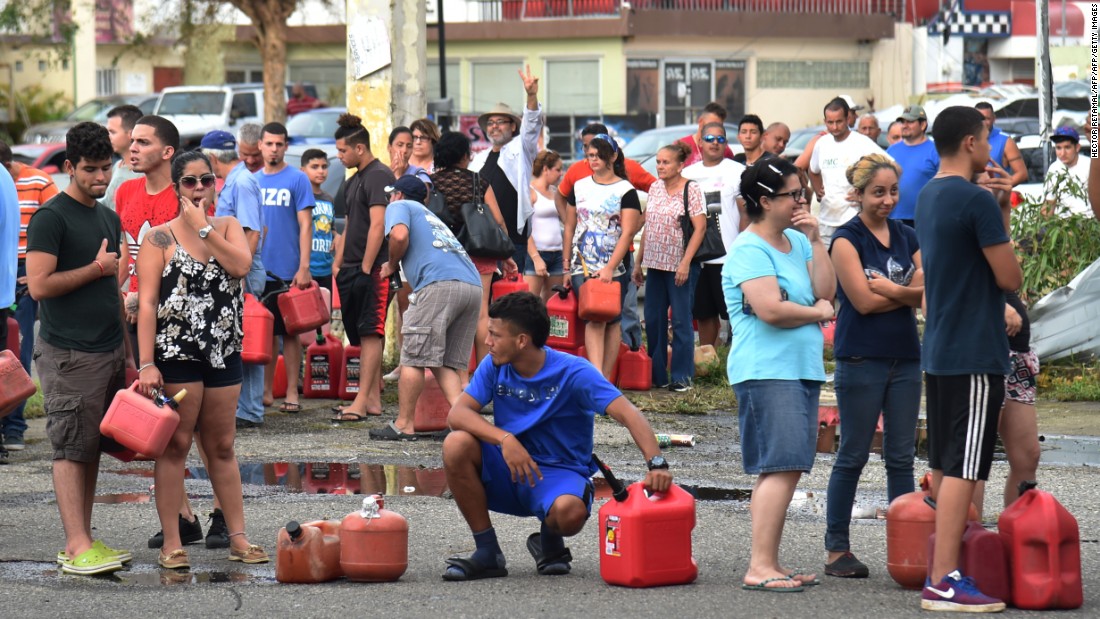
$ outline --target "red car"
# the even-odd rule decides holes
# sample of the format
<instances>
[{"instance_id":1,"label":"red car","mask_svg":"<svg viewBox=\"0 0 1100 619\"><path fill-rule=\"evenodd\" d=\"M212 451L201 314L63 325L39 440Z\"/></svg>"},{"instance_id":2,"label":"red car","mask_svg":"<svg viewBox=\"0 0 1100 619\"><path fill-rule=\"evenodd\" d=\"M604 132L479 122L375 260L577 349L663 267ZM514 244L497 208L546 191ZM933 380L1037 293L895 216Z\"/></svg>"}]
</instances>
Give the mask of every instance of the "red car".
<instances>
[{"instance_id":1,"label":"red car","mask_svg":"<svg viewBox=\"0 0 1100 619\"><path fill-rule=\"evenodd\" d=\"M63 169L63 163L65 156L65 142L59 143L27 144L11 147L14 161L16 161L50 174L60 173Z\"/></svg>"}]
</instances>

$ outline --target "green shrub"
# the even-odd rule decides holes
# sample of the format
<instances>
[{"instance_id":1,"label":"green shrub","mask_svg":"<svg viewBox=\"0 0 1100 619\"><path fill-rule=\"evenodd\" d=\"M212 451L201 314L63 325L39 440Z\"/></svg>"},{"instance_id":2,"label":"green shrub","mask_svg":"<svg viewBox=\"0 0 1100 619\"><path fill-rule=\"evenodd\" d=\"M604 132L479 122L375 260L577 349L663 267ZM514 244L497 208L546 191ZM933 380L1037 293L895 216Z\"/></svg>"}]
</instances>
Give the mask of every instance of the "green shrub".
<instances>
[{"instance_id":1,"label":"green shrub","mask_svg":"<svg viewBox=\"0 0 1100 619\"><path fill-rule=\"evenodd\" d=\"M1063 182L1060 178L1053 186L1053 205L1041 199L1027 199L1017 207L1012 216L1012 236L1017 245L1023 276L1020 296L1028 303L1033 303L1052 291L1067 284L1074 276L1100 257L1100 223L1094 217L1074 214L1059 204L1064 196L1073 196L1088 201L1087 195L1074 183Z\"/></svg>"}]
</instances>

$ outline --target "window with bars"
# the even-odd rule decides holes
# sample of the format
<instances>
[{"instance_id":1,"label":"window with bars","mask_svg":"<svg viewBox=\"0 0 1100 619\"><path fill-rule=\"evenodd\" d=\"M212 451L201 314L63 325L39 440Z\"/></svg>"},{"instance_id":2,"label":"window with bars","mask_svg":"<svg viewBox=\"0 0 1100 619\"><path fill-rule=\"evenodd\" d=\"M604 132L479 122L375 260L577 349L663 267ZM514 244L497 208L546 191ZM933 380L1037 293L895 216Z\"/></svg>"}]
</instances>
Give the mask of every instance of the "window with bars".
<instances>
[{"instance_id":1,"label":"window with bars","mask_svg":"<svg viewBox=\"0 0 1100 619\"><path fill-rule=\"evenodd\" d=\"M756 65L757 88L809 89L870 88L870 62L864 60L807 61L757 60Z\"/></svg>"},{"instance_id":2,"label":"window with bars","mask_svg":"<svg viewBox=\"0 0 1100 619\"><path fill-rule=\"evenodd\" d=\"M117 68L110 68L106 69L96 69L97 96L106 96L113 95L118 93L119 72Z\"/></svg>"}]
</instances>

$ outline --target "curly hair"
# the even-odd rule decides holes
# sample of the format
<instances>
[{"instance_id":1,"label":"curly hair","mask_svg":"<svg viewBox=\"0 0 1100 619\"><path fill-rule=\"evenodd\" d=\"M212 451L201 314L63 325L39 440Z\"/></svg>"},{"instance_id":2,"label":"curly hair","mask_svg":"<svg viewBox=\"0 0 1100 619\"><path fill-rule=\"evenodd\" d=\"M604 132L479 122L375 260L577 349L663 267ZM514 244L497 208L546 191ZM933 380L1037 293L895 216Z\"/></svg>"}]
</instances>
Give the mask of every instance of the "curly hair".
<instances>
[{"instance_id":1,"label":"curly hair","mask_svg":"<svg viewBox=\"0 0 1100 619\"><path fill-rule=\"evenodd\" d=\"M444 169L456 167L461 160L471 152L470 141L465 135L459 132L449 132L441 137L434 149L434 163L437 169Z\"/></svg>"},{"instance_id":2,"label":"curly hair","mask_svg":"<svg viewBox=\"0 0 1100 619\"><path fill-rule=\"evenodd\" d=\"M348 113L340 115L336 122L338 126L334 136L336 140L343 140L350 145L355 145L362 144L370 151L370 136L368 130L363 126L361 118L355 115Z\"/></svg>"},{"instance_id":3,"label":"curly hair","mask_svg":"<svg viewBox=\"0 0 1100 619\"><path fill-rule=\"evenodd\" d=\"M549 335L550 327L550 321L545 304L539 297L529 292L515 292L501 297L495 300L488 309L488 316L508 323L515 334L525 333L530 336L534 346L540 349L544 346Z\"/></svg>"},{"instance_id":4,"label":"curly hair","mask_svg":"<svg viewBox=\"0 0 1100 619\"><path fill-rule=\"evenodd\" d=\"M66 146L65 157L75 169L82 159L91 162L99 162L111 159L114 153L107 129L98 123L88 121L80 123L69 129L66 135Z\"/></svg>"}]
</instances>

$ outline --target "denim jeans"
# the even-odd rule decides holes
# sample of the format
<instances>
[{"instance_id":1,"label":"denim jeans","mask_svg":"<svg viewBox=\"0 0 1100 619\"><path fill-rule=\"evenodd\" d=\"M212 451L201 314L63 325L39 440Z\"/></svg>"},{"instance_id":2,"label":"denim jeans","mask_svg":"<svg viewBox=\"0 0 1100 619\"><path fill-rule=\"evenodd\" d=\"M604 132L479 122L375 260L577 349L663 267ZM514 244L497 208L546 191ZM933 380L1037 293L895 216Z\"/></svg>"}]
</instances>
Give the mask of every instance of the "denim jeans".
<instances>
[{"instance_id":1,"label":"denim jeans","mask_svg":"<svg viewBox=\"0 0 1100 619\"><path fill-rule=\"evenodd\" d=\"M853 357L837 359L835 374L836 395L839 409L841 441L829 481L827 493L827 526L824 545L828 551L849 551L849 528L857 484L866 463L880 413L883 417L883 455L887 476L887 492L890 501L914 490L913 469L916 427L920 403L922 377L919 360Z\"/></svg>"},{"instance_id":2,"label":"denim jeans","mask_svg":"<svg viewBox=\"0 0 1100 619\"><path fill-rule=\"evenodd\" d=\"M17 308L13 317L18 321L21 340L20 351L11 351L17 353L24 369L30 374L34 344L34 325L36 320L38 304L26 291L17 301ZM25 402L20 404L7 416L0 420L0 430L5 438L22 439L27 427L24 417ZM21 261L17 268L17 277L24 277L26 273L25 264Z\"/></svg>"},{"instance_id":3,"label":"denim jeans","mask_svg":"<svg viewBox=\"0 0 1100 619\"><path fill-rule=\"evenodd\" d=\"M620 324L622 341L632 348L640 347L642 343L641 326L638 313L638 288L631 279L627 284L625 298L623 302L622 317Z\"/></svg>"},{"instance_id":4,"label":"denim jeans","mask_svg":"<svg viewBox=\"0 0 1100 619\"><path fill-rule=\"evenodd\" d=\"M264 408L262 400L264 385L264 365L244 363L243 368L243 376L236 414L237 418L255 422L264 422ZM258 254L254 258L249 272L243 282L245 291L259 298L263 291L266 277L263 265Z\"/></svg>"},{"instance_id":5,"label":"denim jeans","mask_svg":"<svg viewBox=\"0 0 1100 619\"><path fill-rule=\"evenodd\" d=\"M808 472L812 469L816 453L818 407L821 383L809 380L760 379L744 381L733 385L738 404L738 428L741 442L743 467L746 473L753 475L768 473L797 471Z\"/></svg>"},{"instance_id":6,"label":"denim jeans","mask_svg":"<svg viewBox=\"0 0 1100 619\"><path fill-rule=\"evenodd\" d=\"M688 281L681 286L675 285L675 273L651 268L647 270L646 280L647 292L644 302L648 354L652 360L652 379L655 387L669 384L667 347L668 343L668 312L671 307L672 319L672 348L671 383L689 384L694 376L694 338L692 326L692 311L695 285L700 272L700 266L692 264Z\"/></svg>"}]
</instances>

